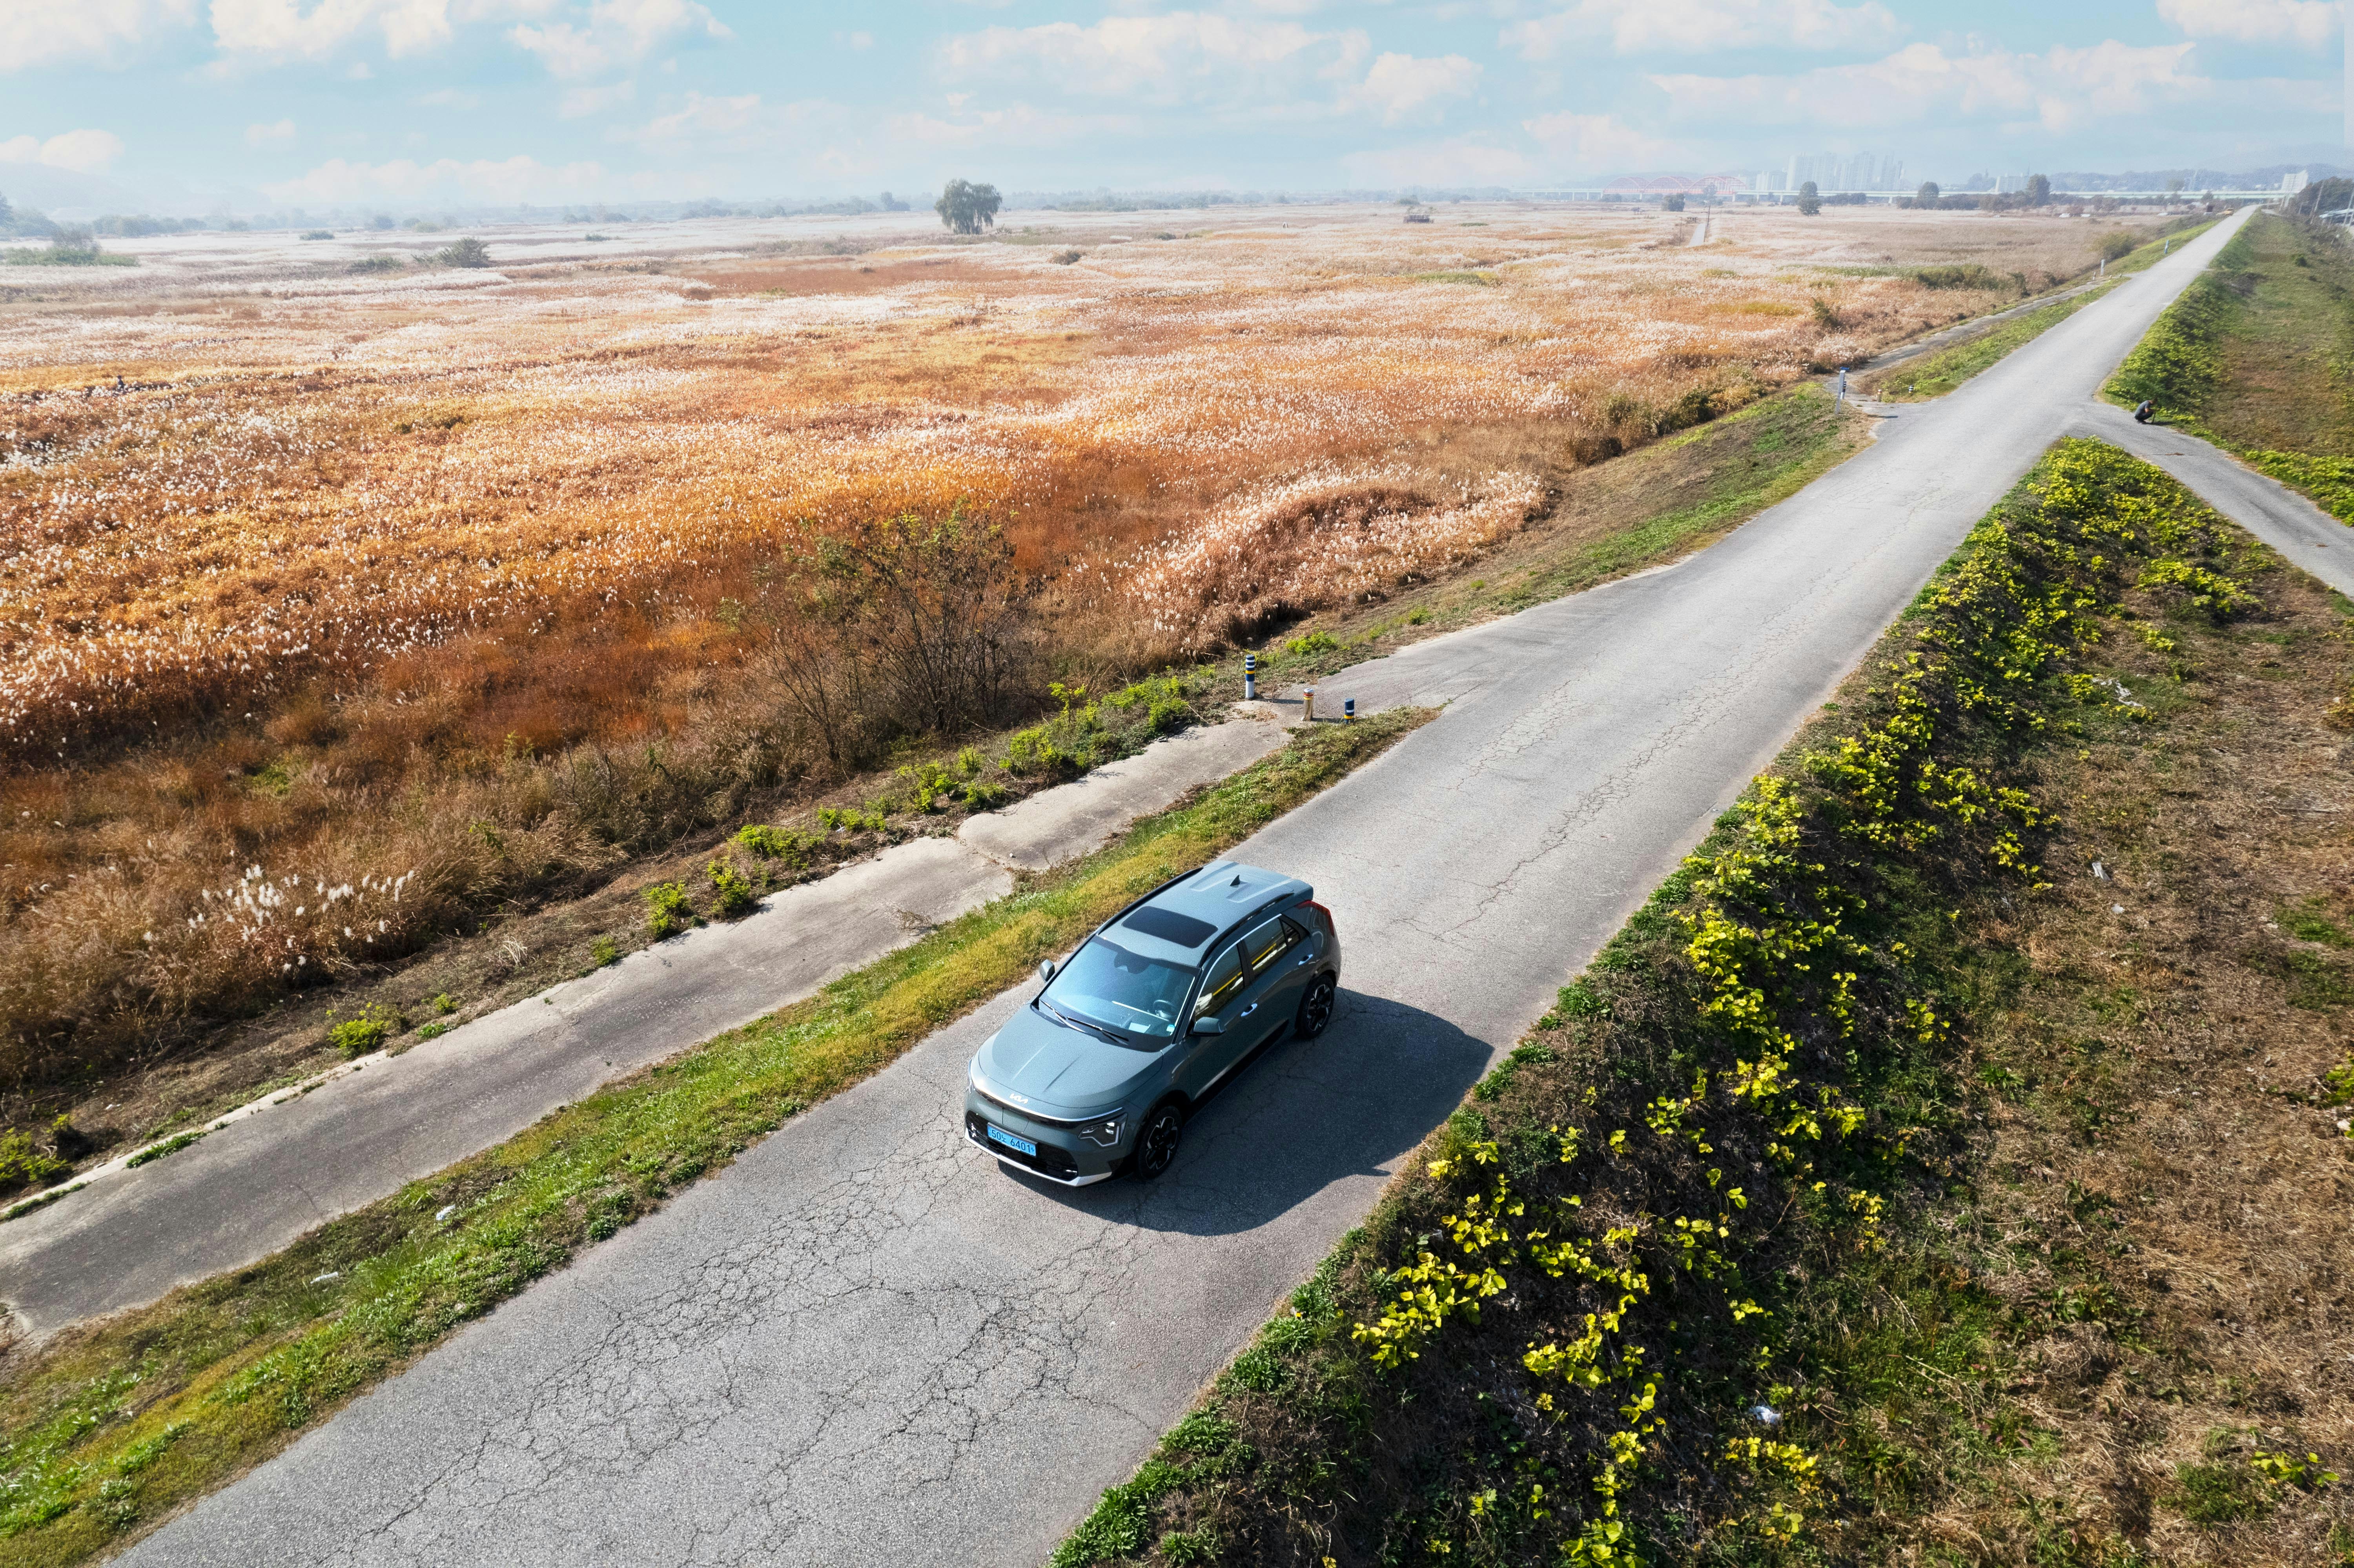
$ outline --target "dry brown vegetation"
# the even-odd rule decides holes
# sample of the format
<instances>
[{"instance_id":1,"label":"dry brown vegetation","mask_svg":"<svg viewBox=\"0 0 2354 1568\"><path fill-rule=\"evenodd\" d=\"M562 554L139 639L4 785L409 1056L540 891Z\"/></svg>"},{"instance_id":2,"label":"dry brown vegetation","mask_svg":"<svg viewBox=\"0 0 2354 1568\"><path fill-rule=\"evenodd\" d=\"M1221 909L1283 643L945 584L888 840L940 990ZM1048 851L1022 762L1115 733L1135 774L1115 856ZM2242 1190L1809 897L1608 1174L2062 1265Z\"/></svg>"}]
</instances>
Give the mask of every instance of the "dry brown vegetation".
<instances>
[{"instance_id":1,"label":"dry brown vegetation","mask_svg":"<svg viewBox=\"0 0 2354 1568\"><path fill-rule=\"evenodd\" d=\"M0 1073L19 1088L184 1049L217 1022L325 975L371 970L488 910L587 887L620 860L875 763L896 739L1018 716L1052 673L1098 682L1449 569L1542 514L1574 469L1739 406L1824 365L2013 297L2017 286L1925 289L1904 268L1972 260L2034 285L2090 264L2098 234L2061 218L1874 212L1734 215L1708 246L1679 249L1659 215L1471 209L1407 230L1389 213L1223 215L1218 231L1158 240L1103 224L969 246L873 235L854 256L759 249L766 234L697 227L616 260L540 235L493 242L507 271L352 274L312 249L157 240L139 269L33 285L0 333ZM984 588L1018 610L997 673L949 712L848 663L822 703L806 690L820 550L849 527L907 512L937 524L959 507L1001 526L1012 556ZM875 649L890 597L878 589L853 641Z\"/></svg>"}]
</instances>

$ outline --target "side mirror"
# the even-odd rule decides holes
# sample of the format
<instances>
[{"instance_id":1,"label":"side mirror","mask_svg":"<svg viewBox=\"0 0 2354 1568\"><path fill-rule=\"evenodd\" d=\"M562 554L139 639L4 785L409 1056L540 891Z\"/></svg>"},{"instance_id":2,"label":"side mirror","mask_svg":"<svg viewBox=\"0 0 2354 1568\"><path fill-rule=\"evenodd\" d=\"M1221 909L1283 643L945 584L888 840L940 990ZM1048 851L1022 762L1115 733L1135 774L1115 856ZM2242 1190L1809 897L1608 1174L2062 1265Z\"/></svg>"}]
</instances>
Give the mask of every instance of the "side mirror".
<instances>
[{"instance_id":1,"label":"side mirror","mask_svg":"<svg viewBox=\"0 0 2354 1568\"><path fill-rule=\"evenodd\" d=\"M1191 1033L1195 1035L1212 1036L1222 1035L1225 1031L1224 1021L1214 1015L1204 1015L1196 1018L1191 1027Z\"/></svg>"},{"instance_id":2,"label":"side mirror","mask_svg":"<svg viewBox=\"0 0 2354 1568\"><path fill-rule=\"evenodd\" d=\"M1051 981L1059 968L1053 959L1041 960L1036 969L1042 983Z\"/></svg>"}]
</instances>

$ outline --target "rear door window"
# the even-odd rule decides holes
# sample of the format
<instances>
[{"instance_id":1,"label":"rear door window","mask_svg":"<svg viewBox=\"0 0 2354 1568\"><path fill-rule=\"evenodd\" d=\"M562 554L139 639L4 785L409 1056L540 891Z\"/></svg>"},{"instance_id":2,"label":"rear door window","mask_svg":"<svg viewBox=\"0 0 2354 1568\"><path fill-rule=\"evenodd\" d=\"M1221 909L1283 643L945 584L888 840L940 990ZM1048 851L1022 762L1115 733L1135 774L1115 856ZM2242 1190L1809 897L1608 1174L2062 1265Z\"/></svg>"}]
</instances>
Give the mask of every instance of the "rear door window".
<instances>
[{"instance_id":1,"label":"rear door window","mask_svg":"<svg viewBox=\"0 0 2354 1568\"><path fill-rule=\"evenodd\" d=\"M1202 1000L1196 1010L1197 1015L1215 1013L1236 997L1252 973L1246 965L1242 944L1235 944L1219 954L1205 970L1202 987Z\"/></svg>"},{"instance_id":2,"label":"rear door window","mask_svg":"<svg viewBox=\"0 0 2354 1568\"><path fill-rule=\"evenodd\" d=\"M1304 929L1285 917L1278 916L1269 919L1246 935L1239 946L1252 974L1263 973L1306 938Z\"/></svg>"}]
</instances>

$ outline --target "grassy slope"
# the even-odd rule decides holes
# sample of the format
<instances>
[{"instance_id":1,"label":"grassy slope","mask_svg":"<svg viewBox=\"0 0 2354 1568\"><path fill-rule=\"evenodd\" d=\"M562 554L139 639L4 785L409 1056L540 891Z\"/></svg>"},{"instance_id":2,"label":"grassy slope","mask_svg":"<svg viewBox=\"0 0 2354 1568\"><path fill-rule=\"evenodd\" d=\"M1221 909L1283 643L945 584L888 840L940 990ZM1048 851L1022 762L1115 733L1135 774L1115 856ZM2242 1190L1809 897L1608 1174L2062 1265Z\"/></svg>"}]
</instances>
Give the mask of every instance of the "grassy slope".
<instances>
[{"instance_id":1,"label":"grassy slope","mask_svg":"<svg viewBox=\"0 0 2354 1568\"><path fill-rule=\"evenodd\" d=\"M318 1230L271 1259L0 1361L0 1540L16 1567L86 1562L279 1448L345 1400L591 1244L647 1213L817 1099L854 1083L1006 986L1150 886L1202 863L1339 779L1430 715L1402 709L1351 726L1314 726L1270 758L1168 811L1141 821L1119 843L953 922L801 1002L557 1112L514 1139Z\"/></svg>"},{"instance_id":2,"label":"grassy slope","mask_svg":"<svg viewBox=\"0 0 2354 1568\"><path fill-rule=\"evenodd\" d=\"M2332 1124L2354 991L2345 831L2334 811L2349 608L2221 524L2163 475L2091 443L2067 443L1984 526L1815 725L1457 1114L1130 1482L1111 1492L1055 1560L1297 1563L1776 1562L2095 1563L2319 1561L2354 1546L2349 1499L2319 1468L2354 1469L2348 1375L2333 1338L2349 1303L2347 1144Z\"/></svg>"},{"instance_id":3,"label":"grassy slope","mask_svg":"<svg viewBox=\"0 0 2354 1568\"><path fill-rule=\"evenodd\" d=\"M2346 391L2346 367L2354 361L2354 249L2340 231L2260 212L2219 258L2215 268L2162 318L2109 385L2112 399L2128 405L2150 397L2166 421L2186 425L2307 494L2342 521L2354 522L2354 401Z\"/></svg>"}]
</instances>

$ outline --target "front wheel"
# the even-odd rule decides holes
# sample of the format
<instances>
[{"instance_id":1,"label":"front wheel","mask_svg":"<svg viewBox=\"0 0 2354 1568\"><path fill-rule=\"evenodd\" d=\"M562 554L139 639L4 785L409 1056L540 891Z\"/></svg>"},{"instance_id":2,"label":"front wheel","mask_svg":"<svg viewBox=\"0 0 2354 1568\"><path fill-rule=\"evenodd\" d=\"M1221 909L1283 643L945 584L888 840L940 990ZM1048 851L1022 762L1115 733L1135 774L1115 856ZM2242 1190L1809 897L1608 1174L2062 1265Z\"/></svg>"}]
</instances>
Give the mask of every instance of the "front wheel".
<instances>
[{"instance_id":1,"label":"front wheel","mask_svg":"<svg viewBox=\"0 0 2354 1568\"><path fill-rule=\"evenodd\" d=\"M1334 1008L1335 987L1331 976L1319 976L1311 984L1300 1001L1295 1019L1294 1033L1298 1038L1307 1040L1318 1037L1330 1023Z\"/></svg>"},{"instance_id":2,"label":"front wheel","mask_svg":"<svg viewBox=\"0 0 2354 1568\"><path fill-rule=\"evenodd\" d=\"M1140 1134L1133 1164L1133 1173L1139 1181L1150 1181L1161 1175L1173 1160L1182 1135L1183 1118L1180 1108L1175 1103L1163 1103L1149 1116Z\"/></svg>"}]
</instances>

